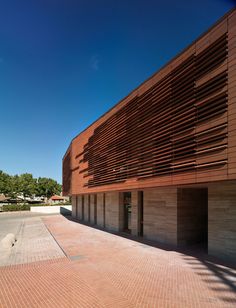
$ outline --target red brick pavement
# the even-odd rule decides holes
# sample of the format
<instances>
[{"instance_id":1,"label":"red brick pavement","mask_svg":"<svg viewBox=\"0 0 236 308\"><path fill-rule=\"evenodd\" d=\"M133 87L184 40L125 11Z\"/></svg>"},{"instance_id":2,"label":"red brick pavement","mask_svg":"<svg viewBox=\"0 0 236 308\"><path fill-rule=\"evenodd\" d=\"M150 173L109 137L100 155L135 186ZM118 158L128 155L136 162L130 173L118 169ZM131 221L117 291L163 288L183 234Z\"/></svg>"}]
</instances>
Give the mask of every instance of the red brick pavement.
<instances>
[{"instance_id":1,"label":"red brick pavement","mask_svg":"<svg viewBox=\"0 0 236 308\"><path fill-rule=\"evenodd\" d=\"M228 267L173 251L168 251L141 244L137 242L85 226L68 220L61 216L44 217L44 222L65 253L68 257L47 261L37 262L24 265L18 265L0 268L0 307L112 307L228 307L236 307L236 271Z\"/></svg>"}]
</instances>

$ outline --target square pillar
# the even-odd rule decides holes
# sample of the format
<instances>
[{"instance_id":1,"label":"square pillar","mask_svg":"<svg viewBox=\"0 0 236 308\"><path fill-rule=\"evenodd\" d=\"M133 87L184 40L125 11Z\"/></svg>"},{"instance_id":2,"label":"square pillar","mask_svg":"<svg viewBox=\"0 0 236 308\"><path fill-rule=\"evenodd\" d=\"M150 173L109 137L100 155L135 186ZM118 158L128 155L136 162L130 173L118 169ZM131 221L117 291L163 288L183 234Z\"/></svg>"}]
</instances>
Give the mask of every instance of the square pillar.
<instances>
[{"instance_id":1,"label":"square pillar","mask_svg":"<svg viewBox=\"0 0 236 308\"><path fill-rule=\"evenodd\" d=\"M131 234L137 236L139 235L139 226L138 203L138 191L132 191L131 194Z\"/></svg>"},{"instance_id":2,"label":"square pillar","mask_svg":"<svg viewBox=\"0 0 236 308\"><path fill-rule=\"evenodd\" d=\"M175 245L177 245L177 188L158 188L154 189L144 189L144 207L143 211L144 219L143 223L144 233L145 238L164 243Z\"/></svg>"},{"instance_id":3,"label":"square pillar","mask_svg":"<svg viewBox=\"0 0 236 308\"><path fill-rule=\"evenodd\" d=\"M75 218L76 218L77 209L76 196L77 195L74 195L71 197L72 201L72 217Z\"/></svg>"},{"instance_id":4,"label":"square pillar","mask_svg":"<svg viewBox=\"0 0 236 308\"><path fill-rule=\"evenodd\" d=\"M118 192L109 192L105 194L105 205L106 229L110 230L111 231L117 231L121 230L122 222L120 211L121 205L121 194Z\"/></svg>"},{"instance_id":5,"label":"square pillar","mask_svg":"<svg viewBox=\"0 0 236 308\"><path fill-rule=\"evenodd\" d=\"M97 213L96 204L96 196L97 195L94 194L90 195L90 223L92 224L96 224L96 217Z\"/></svg>"},{"instance_id":6,"label":"square pillar","mask_svg":"<svg viewBox=\"0 0 236 308\"><path fill-rule=\"evenodd\" d=\"M105 210L104 212L105 206L105 194L103 193L98 193L97 196L97 225L103 228L104 226L105 228Z\"/></svg>"},{"instance_id":7,"label":"square pillar","mask_svg":"<svg viewBox=\"0 0 236 308\"><path fill-rule=\"evenodd\" d=\"M226 260L235 262L236 258L236 180L231 182L220 183L214 184L209 184L208 189L208 254L221 258Z\"/></svg>"},{"instance_id":8,"label":"square pillar","mask_svg":"<svg viewBox=\"0 0 236 308\"><path fill-rule=\"evenodd\" d=\"M87 193L87 195L84 195L84 221L86 222L90 222L90 197Z\"/></svg>"},{"instance_id":9,"label":"square pillar","mask_svg":"<svg viewBox=\"0 0 236 308\"><path fill-rule=\"evenodd\" d=\"M82 195L78 195L77 198L77 216L79 220L83 220L83 197Z\"/></svg>"}]
</instances>

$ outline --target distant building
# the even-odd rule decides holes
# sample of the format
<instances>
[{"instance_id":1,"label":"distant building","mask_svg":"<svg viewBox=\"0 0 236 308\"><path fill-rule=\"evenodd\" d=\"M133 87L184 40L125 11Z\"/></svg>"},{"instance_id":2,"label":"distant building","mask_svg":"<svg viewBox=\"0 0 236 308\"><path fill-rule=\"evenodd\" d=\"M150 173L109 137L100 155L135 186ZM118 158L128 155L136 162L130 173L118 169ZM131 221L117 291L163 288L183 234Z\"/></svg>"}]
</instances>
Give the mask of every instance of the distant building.
<instances>
[{"instance_id":1,"label":"distant building","mask_svg":"<svg viewBox=\"0 0 236 308\"><path fill-rule=\"evenodd\" d=\"M10 198L6 197L4 194L0 194L0 212L4 211L3 210L3 206L6 204L8 204Z\"/></svg>"},{"instance_id":2,"label":"distant building","mask_svg":"<svg viewBox=\"0 0 236 308\"><path fill-rule=\"evenodd\" d=\"M59 195L55 195L53 196L50 198L49 198L48 202L51 204L66 203L69 199L68 197L58 196Z\"/></svg>"},{"instance_id":3,"label":"distant building","mask_svg":"<svg viewBox=\"0 0 236 308\"><path fill-rule=\"evenodd\" d=\"M63 194L72 196L73 216L83 221L114 231L130 232L134 235L176 246L189 245L201 243L207 247L209 254L235 261L236 257L236 10L234 9L220 20L216 24L171 61L86 129L73 139L63 159Z\"/></svg>"},{"instance_id":4,"label":"distant building","mask_svg":"<svg viewBox=\"0 0 236 308\"><path fill-rule=\"evenodd\" d=\"M0 194L0 203L7 203L10 198L5 196L4 194Z\"/></svg>"}]
</instances>

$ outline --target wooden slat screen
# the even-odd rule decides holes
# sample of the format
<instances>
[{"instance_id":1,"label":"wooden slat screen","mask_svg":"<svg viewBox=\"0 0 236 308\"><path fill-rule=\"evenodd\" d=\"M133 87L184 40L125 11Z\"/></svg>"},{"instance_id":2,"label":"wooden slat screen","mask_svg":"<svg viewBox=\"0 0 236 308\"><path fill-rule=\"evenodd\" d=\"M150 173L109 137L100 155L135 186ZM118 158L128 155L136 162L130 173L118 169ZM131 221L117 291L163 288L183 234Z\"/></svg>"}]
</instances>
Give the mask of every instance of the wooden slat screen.
<instances>
[{"instance_id":1,"label":"wooden slat screen","mask_svg":"<svg viewBox=\"0 0 236 308\"><path fill-rule=\"evenodd\" d=\"M224 151L227 147L227 120L218 121L219 117L223 119L227 113L227 67L222 66L227 60L227 35L223 35L199 54L193 54L161 80L143 94L134 98L121 109L95 129L94 133L89 139L82 153L77 153L78 163L87 162L89 168L81 169L80 173L87 179L85 186L92 187L120 182L130 178L135 178L139 180L149 177L154 177L186 172L203 169L210 169L227 163L227 157ZM65 157L65 164L68 165L69 158ZM70 177L65 171L65 176Z\"/></svg>"}]
</instances>

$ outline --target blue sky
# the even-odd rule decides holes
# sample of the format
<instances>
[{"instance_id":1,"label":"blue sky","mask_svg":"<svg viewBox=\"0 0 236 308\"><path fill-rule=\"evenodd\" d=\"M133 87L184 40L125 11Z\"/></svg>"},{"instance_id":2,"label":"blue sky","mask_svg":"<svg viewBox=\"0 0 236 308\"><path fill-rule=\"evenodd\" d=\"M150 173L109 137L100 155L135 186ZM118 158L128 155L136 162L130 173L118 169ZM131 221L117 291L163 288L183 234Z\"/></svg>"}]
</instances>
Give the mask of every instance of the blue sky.
<instances>
[{"instance_id":1,"label":"blue sky","mask_svg":"<svg viewBox=\"0 0 236 308\"><path fill-rule=\"evenodd\" d=\"M183 49L235 5L235 1L219 0L178 1L174 0L159 1L121 0L42 0L38 1L26 0L0 0L0 165L0 170L13 174L28 172L36 177L41 176L51 177L61 182L61 160L72 138L85 128Z\"/></svg>"}]
</instances>

